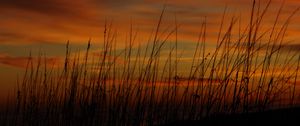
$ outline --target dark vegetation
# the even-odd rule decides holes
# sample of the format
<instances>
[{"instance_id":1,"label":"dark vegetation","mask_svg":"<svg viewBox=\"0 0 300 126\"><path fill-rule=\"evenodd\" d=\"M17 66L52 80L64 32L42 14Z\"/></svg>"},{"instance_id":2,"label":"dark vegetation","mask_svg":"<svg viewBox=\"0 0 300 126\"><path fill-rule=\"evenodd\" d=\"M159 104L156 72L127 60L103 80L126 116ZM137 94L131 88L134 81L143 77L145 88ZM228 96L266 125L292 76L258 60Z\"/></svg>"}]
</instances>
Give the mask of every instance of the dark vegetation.
<instances>
[{"instance_id":1,"label":"dark vegetation","mask_svg":"<svg viewBox=\"0 0 300 126\"><path fill-rule=\"evenodd\" d=\"M226 8L225 10L214 50L208 50L206 40L207 23L205 19L200 28L199 36L190 65L190 69L181 73L181 53L178 49L178 24L175 18L175 26L171 29L161 29L165 8L161 13L158 23L145 48L135 41L137 34L132 27L128 33L128 38L125 42L125 48L121 51L117 50L117 35L112 28L111 23L105 23L101 57L93 57L90 52L91 45L89 40L84 56L77 53L73 56L67 43L66 48L66 54L63 66L58 69L43 62L43 56L39 56L39 62L35 65L30 59L24 76L19 82L12 100L8 98L7 107L1 114L0 122L2 126L9 125L37 126L82 125L90 126L97 125L159 125L189 123L195 122L198 124L223 120L232 121L239 117L241 120L256 117L255 113L267 113L266 117L274 114L268 114L271 109L296 107L300 101L297 86L297 82L299 71L300 56L298 52L284 50L285 44L286 31L291 20L297 9L281 24L279 20L282 12L282 6L276 15L274 25L267 29L262 28L265 16L272 1L263 6L254 0L248 26L241 29L241 17L226 18ZM165 48L169 48L167 58L163 59L162 54ZM231 20L227 28L223 21L229 19ZM176 40L170 40L172 35ZM237 32L239 36L232 36ZM119 63L120 59L124 60Z\"/></svg>"},{"instance_id":2,"label":"dark vegetation","mask_svg":"<svg viewBox=\"0 0 300 126\"><path fill-rule=\"evenodd\" d=\"M258 112L242 113L238 114L222 115L223 114L216 115L209 117L204 118L200 120L179 120L165 124L163 125L166 126L200 126L198 125L205 126L221 126L225 125L236 126L242 126L273 125L280 125L291 126L295 126L299 125L299 121L300 109L298 108L284 108L286 109L281 109L267 110L263 112Z\"/></svg>"}]
</instances>

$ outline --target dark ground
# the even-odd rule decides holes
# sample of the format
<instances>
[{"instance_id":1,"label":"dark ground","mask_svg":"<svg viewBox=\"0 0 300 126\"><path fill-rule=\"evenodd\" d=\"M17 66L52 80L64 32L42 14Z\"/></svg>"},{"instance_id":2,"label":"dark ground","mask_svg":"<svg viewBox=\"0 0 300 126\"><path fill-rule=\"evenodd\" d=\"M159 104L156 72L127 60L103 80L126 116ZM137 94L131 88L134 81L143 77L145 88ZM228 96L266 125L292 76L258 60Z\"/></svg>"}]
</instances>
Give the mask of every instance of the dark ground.
<instances>
[{"instance_id":1,"label":"dark ground","mask_svg":"<svg viewBox=\"0 0 300 126\"><path fill-rule=\"evenodd\" d=\"M272 125L289 126L300 126L300 107L296 108L292 108L282 109L270 110L263 112L258 112L245 114L227 115L217 115L213 117L207 118L200 121L178 121L171 123L165 126L216 126L214 125L221 126L256 126L263 125L268 126Z\"/></svg>"},{"instance_id":2,"label":"dark ground","mask_svg":"<svg viewBox=\"0 0 300 126\"><path fill-rule=\"evenodd\" d=\"M161 125L164 126L262 126L260 125L267 126L277 126L275 125L284 126L300 126L300 107L296 107L298 108L292 108L278 109L270 110L262 112L257 112L245 114L238 114L232 115L218 114L209 118L206 118L202 120L193 121L193 120L178 121L172 122L166 125ZM0 121L0 126L1 126L1 119Z\"/></svg>"}]
</instances>

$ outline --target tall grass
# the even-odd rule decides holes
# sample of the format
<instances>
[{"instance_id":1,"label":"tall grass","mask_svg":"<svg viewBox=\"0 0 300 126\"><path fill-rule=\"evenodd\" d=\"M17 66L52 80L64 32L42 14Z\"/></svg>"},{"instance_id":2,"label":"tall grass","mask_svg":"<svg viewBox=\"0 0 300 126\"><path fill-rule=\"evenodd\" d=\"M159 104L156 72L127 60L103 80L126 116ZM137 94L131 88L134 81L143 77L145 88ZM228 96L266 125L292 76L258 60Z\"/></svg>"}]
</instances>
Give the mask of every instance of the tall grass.
<instances>
[{"instance_id":1,"label":"tall grass","mask_svg":"<svg viewBox=\"0 0 300 126\"><path fill-rule=\"evenodd\" d=\"M181 66L181 53L178 49L178 31L179 25L176 18L174 28L163 30L161 25L164 17L165 7L161 13L156 27L145 47L136 41L137 33L131 24L124 50L117 50L117 34L110 23L105 23L103 34L103 42L100 57L91 56L91 38L88 42L84 55L72 52L67 42L64 64L58 69L48 65L41 54L36 65L29 59L24 77L18 84L15 99L12 104L1 117L2 125L77 125L155 125L164 124L178 120L200 120L220 113L227 114L244 113L260 111L264 111L268 109L294 106L299 104L299 95L297 88L300 56L297 52L285 51L285 44L286 31L293 15L299 10L293 12L281 26L278 22L282 10L282 6L278 12L274 24L269 30L263 31L262 24L271 1L264 8L254 0L249 23L245 29L241 28L241 17L232 16L227 28L225 28L225 22L227 9L224 10L216 46L213 51L207 49L207 20L203 21L190 65L190 69L182 73L179 70ZM167 58L162 57L164 51L168 48ZM170 37L172 36L176 37L172 43ZM238 36L234 36L234 32L238 32Z\"/></svg>"}]
</instances>

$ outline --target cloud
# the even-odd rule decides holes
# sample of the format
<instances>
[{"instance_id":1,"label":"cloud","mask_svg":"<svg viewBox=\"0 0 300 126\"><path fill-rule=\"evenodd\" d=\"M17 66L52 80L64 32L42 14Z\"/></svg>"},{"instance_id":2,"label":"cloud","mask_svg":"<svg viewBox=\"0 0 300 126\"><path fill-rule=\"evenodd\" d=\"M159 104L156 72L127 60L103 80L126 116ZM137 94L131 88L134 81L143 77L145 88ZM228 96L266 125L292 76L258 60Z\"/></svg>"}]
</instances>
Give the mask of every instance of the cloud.
<instances>
[{"instance_id":1,"label":"cloud","mask_svg":"<svg viewBox=\"0 0 300 126\"><path fill-rule=\"evenodd\" d=\"M6 8L13 8L22 10L27 11L32 11L46 14L55 15L60 15L74 12L72 6L74 2L63 0L0 0L1 4L0 6Z\"/></svg>"},{"instance_id":2,"label":"cloud","mask_svg":"<svg viewBox=\"0 0 300 126\"><path fill-rule=\"evenodd\" d=\"M83 1L81 0L77 1L65 0L0 0L0 24L6 24L1 26L0 32L0 43L10 43L14 44L16 43L20 44L27 43L40 43L45 42L60 43L65 43L67 40L79 42L80 41L85 41L89 38L94 36L99 35L100 30L103 23L102 19L103 17L101 16L103 12L100 11L87 1Z\"/></svg>"},{"instance_id":3,"label":"cloud","mask_svg":"<svg viewBox=\"0 0 300 126\"><path fill-rule=\"evenodd\" d=\"M300 52L300 44L286 44L288 45L283 45L283 49L287 51L291 51Z\"/></svg>"},{"instance_id":4,"label":"cloud","mask_svg":"<svg viewBox=\"0 0 300 126\"><path fill-rule=\"evenodd\" d=\"M12 32L0 31L0 42L4 43L4 42L13 40L20 39L24 38L25 37L21 35L14 32Z\"/></svg>"},{"instance_id":5,"label":"cloud","mask_svg":"<svg viewBox=\"0 0 300 126\"><path fill-rule=\"evenodd\" d=\"M288 51L296 52L300 52L300 44L284 44L280 46L278 45L272 45L272 44L268 47L271 48L273 47L275 49L280 49L280 51L281 51L290 52ZM254 48L256 49L265 50L267 49L267 45L265 44L262 46L258 46L256 43ZM242 49L247 49L246 45L241 45Z\"/></svg>"},{"instance_id":6,"label":"cloud","mask_svg":"<svg viewBox=\"0 0 300 126\"><path fill-rule=\"evenodd\" d=\"M154 0L25 0L0 0L0 24L4 24L0 30L0 43L12 43L16 44L25 43L42 43L46 42L51 43L65 43L68 39L72 42L80 43L85 42L90 38L98 42L103 40L103 28L105 19L112 19L113 25L120 34L118 34L118 40L124 40L125 37L129 30L131 21L138 28L138 36L142 39L138 41L147 41L150 33L155 27L164 3L167 4L166 12L161 27L161 32L165 27L174 26L175 14L176 13L178 22L181 26L178 31L179 39L193 41L197 40L200 27L204 17L207 17L208 26L207 29L208 40L216 36L222 15L225 5L229 5L228 9L239 7L242 14L247 16L243 16L245 19L249 14L249 10L251 7L249 0L243 0L239 1L233 0L213 0L214 2L203 0L205 1L193 0L172 0L168 1ZM288 3L296 3L298 0L287 0L286 4L291 5ZM232 11L228 11L229 13L226 18L230 18ZM264 6L267 0L263 0ZM298 33L298 29L295 33Z\"/></svg>"},{"instance_id":7,"label":"cloud","mask_svg":"<svg viewBox=\"0 0 300 126\"><path fill-rule=\"evenodd\" d=\"M91 0L93 4L94 3L99 5L98 6L106 7L108 8L115 9L126 8L132 6L134 6L143 2L140 0Z\"/></svg>"},{"instance_id":8,"label":"cloud","mask_svg":"<svg viewBox=\"0 0 300 126\"><path fill-rule=\"evenodd\" d=\"M39 59L38 57L18 57L10 56L6 54L0 53L0 64L6 65L19 68L26 68L28 63L31 62L34 64L37 64L39 62L43 65L44 65L46 61L47 66L52 66L50 67L54 66L59 63L61 59L60 58L52 57L47 57L46 59L44 58Z\"/></svg>"}]
</instances>

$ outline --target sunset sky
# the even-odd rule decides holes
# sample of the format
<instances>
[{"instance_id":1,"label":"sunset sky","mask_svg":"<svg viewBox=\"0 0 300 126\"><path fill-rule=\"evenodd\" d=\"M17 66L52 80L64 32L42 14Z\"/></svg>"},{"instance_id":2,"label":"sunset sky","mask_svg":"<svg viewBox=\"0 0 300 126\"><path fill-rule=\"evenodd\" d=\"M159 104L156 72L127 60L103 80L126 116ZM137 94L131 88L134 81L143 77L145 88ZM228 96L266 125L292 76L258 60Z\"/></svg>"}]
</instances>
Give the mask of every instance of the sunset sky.
<instances>
[{"instance_id":1,"label":"sunset sky","mask_svg":"<svg viewBox=\"0 0 300 126\"><path fill-rule=\"evenodd\" d=\"M40 49L46 54L49 62L58 62L64 55L66 42L69 40L71 46L74 50L86 48L87 41L91 38L94 49L98 48L97 44L101 43L103 39L103 32L105 21L112 22L112 28L117 30L118 36L118 43L121 47L124 43L131 24L133 24L134 30L138 33L136 41L139 41L142 45L145 44L156 25L164 5L166 5L166 12L163 19L162 29L175 26L175 16L180 26L178 30L178 39L182 46L182 50L192 48L197 40L202 22L206 19L207 23L207 40L209 44L213 44L216 40L224 8L228 7L225 23L229 23L232 16L240 17L244 28L249 23L247 19L250 17L250 13L252 0L0 0L0 92L5 93L10 90L15 86L17 78L22 76L30 51L32 51L32 55L37 56ZM283 3L282 0L273 0L264 20L264 27L271 26L274 21L281 3L285 4L280 18L281 24L296 8L300 7L300 0L287 0ZM292 20L288 29L286 40L290 42L291 48L300 53L300 15L298 12ZM260 4L263 8L269 0L261 0Z\"/></svg>"}]
</instances>

